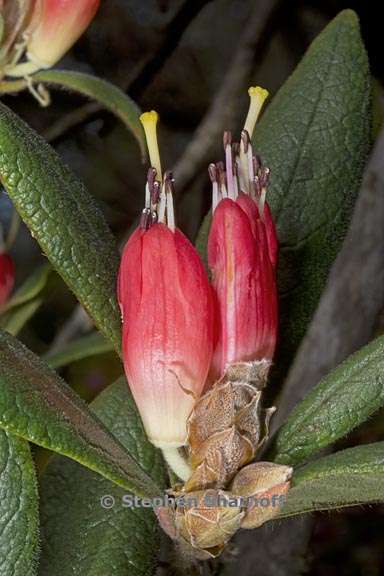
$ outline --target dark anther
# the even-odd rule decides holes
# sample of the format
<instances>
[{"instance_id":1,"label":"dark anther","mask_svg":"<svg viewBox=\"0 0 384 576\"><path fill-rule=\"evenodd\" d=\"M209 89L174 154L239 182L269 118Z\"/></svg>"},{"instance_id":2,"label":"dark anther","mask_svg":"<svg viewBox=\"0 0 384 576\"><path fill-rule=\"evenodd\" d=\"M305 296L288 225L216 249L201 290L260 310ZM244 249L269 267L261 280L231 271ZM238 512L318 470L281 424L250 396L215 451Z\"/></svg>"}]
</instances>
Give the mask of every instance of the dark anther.
<instances>
[{"instance_id":1,"label":"dark anther","mask_svg":"<svg viewBox=\"0 0 384 576\"><path fill-rule=\"evenodd\" d=\"M150 209L148 208L144 208L141 215L140 222L140 227L145 230L149 229L152 223L152 213Z\"/></svg>"},{"instance_id":2,"label":"dark anther","mask_svg":"<svg viewBox=\"0 0 384 576\"><path fill-rule=\"evenodd\" d=\"M210 163L208 169L209 176L212 182L217 182L217 171L216 167L214 163Z\"/></svg>"},{"instance_id":3,"label":"dark anther","mask_svg":"<svg viewBox=\"0 0 384 576\"><path fill-rule=\"evenodd\" d=\"M157 173L156 169L152 167L151 166L148 170L147 175L147 180L150 191L151 191L154 184Z\"/></svg>"},{"instance_id":4,"label":"dark anther","mask_svg":"<svg viewBox=\"0 0 384 576\"><path fill-rule=\"evenodd\" d=\"M269 182L270 174L270 169L266 167L264 168L262 168L260 177L261 185L262 188L266 188Z\"/></svg>"},{"instance_id":5,"label":"dark anther","mask_svg":"<svg viewBox=\"0 0 384 576\"><path fill-rule=\"evenodd\" d=\"M165 191L168 193L174 194L174 180L172 171L168 170L164 173L164 183Z\"/></svg>"},{"instance_id":6,"label":"dark anther","mask_svg":"<svg viewBox=\"0 0 384 576\"><path fill-rule=\"evenodd\" d=\"M232 135L230 131L224 131L223 140L224 150L226 149L228 145L231 145L232 139Z\"/></svg>"},{"instance_id":7,"label":"dark anther","mask_svg":"<svg viewBox=\"0 0 384 576\"><path fill-rule=\"evenodd\" d=\"M160 182L157 180L155 180L152 187L151 192L151 204L154 206L158 204L160 197Z\"/></svg>"},{"instance_id":8,"label":"dark anther","mask_svg":"<svg viewBox=\"0 0 384 576\"><path fill-rule=\"evenodd\" d=\"M232 145L232 150L234 157L235 157L239 155L240 147L240 143L238 142L234 142Z\"/></svg>"}]
</instances>

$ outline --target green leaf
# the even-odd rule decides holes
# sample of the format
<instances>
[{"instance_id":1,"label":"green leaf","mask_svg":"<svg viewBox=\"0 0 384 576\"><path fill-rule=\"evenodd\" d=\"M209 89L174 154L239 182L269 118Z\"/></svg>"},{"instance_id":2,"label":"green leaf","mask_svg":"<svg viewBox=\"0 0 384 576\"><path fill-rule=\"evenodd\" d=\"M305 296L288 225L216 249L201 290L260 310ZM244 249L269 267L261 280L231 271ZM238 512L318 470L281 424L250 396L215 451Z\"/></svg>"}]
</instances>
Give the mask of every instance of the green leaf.
<instances>
[{"instance_id":1,"label":"green leaf","mask_svg":"<svg viewBox=\"0 0 384 576\"><path fill-rule=\"evenodd\" d=\"M4 431L0 430L0 576L33 576L37 573L35 569L38 547L38 529L39 525L37 484L34 467L28 443L23 440Z\"/></svg>"},{"instance_id":2,"label":"green leaf","mask_svg":"<svg viewBox=\"0 0 384 576\"><path fill-rule=\"evenodd\" d=\"M151 497L159 495L160 489L148 476L117 440L103 425L76 393L52 370L15 338L5 333L0 332L0 427L52 451L68 456L104 476L122 487L139 495Z\"/></svg>"},{"instance_id":3,"label":"green leaf","mask_svg":"<svg viewBox=\"0 0 384 576\"><path fill-rule=\"evenodd\" d=\"M55 456L49 462L41 479L41 515L42 547L40 576L104 576L113 572L114 576L146 576L152 573L159 536L155 516L149 508L127 508L122 505L125 492L98 475L63 457ZM153 479L160 481L165 478L161 455L148 441L128 390L125 379L121 378L102 393L90 406L109 430L113 433ZM102 508L101 499L106 494L114 499L115 504L111 509Z\"/></svg>"},{"instance_id":4,"label":"green leaf","mask_svg":"<svg viewBox=\"0 0 384 576\"><path fill-rule=\"evenodd\" d=\"M384 442L380 442L347 449L321 459L297 471L293 476L292 487L288 494L287 501L280 516L287 516L320 510L326 510L367 503L384 502Z\"/></svg>"},{"instance_id":5,"label":"green leaf","mask_svg":"<svg viewBox=\"0 0 384 576\"><path fill-rule=\"evenodd\" d=\"M14 336L18 334L25 325L34 315L43 303L43 298L37 297L11 310L0 317L0 328Z\"/></svg>"},{"instance_id":6,"label":"green leaf","mask_svg":"<svg viewBox=\"0 0 384 576\"><path fill-rule=\"evenodd\" d=\"M277 224L280 249L278 276L280 299L280 333L277 364L282 371L292 359L316 308L331 266L340 248L348 226L358 189L369 144L370 120L370 80L367 57L360 35L358 20L354 12L347 10L340 13L315 40L294 72L274 98L255 130L255 150L271 170L271 184L268 191L268 199ZM210 221L208 214L200 230L197 245L204 258Z\"/></svg>"},{"instance_id":7,"label":"green leaf","mask_svg":"<svg viewBox=\"0 0 384 576\"><path fill-rule=\"evenodd\" d=\"M3 308L0 317L0 328L15 336L19 333L24 326L33 316L43 303L42 293L46 288L49 280L52 274L52 267L47 263L39 267L34 273L30 275L21 287L14 294Z\"/></svg>"},{"instance_id":8,"label":"green leaf","mask_svg":"<svg viewBox=\"0 0 384 576\"><path fill-rule=\"evenodd\" d=\"M119 88L109 82L94 76L78 72L59 70L48 70L34 74L33 79L34 81L46 83L55 87L73 90L82 94L95 100L118 117L134 135L140 147L142 155L145 156L146 152L146 147L144 133L139 118L141 112L136 103Z\"/></svg>"},{"instance_id":9,"label":"green leaf","mask_svg":"<svg viewBox=\"0 0 384 576\"><path fill-rule=\"evenodd\" d=\"M44 357L45 360L52 368L57 369L82 359L113 351L114 349L110 341L106 340L101 334L95 332L77 339L71 342L62 350L53 354L46 354Z\"/></svg>"},{"instance_id":10,"label":"green leaf","mask_svg":"<svg viewBox=\"0 0 384 576\"><path fill-rule=\"evenodd\" d=\"M281 298L280 337L279 357L290 360L298 347L317 305L331 266L340 248L349 223L369 146L370 122L370 77L367 57L360 35L358 18L352 10L345 10L338 15L314 41L300 64L275 97L255 131L255 148L271 171L271 185L268 197L276 221L281 248L280 252L279 285Z\"/></svg>"},{"instance_id":11,"label":"green leaf","mask_svg":"<svg viewBox=\"0 0 384 576\"><path fill-rule=\"evenodd\" d=\"M54 267L60 274L92 317L99 328L114 344L118 350L120 346L120 315L115 295L116 275L119 259L116 243L101 213L92 198L81 183L63 164L53 149L18 117L0 103L0 178L20 215L27 225Z\"/></svg>"},{"instance_id":12,"label":"green leaf","mask_svg":"<svg viewBox=\"0 0 384 576\"><path fill-rule=\"evenodd\" d=\"M34 273L30 275L20 288L16 291L7 303L3 308L2 313L26 303L36 298L43 291L52 272L51 266L47 263L39 267Z\"/></svg>"},{"instance_id":13,"label":"green leaf","mask_svg":"<svg viewBox=\"0 0 384 576\"><path fill-rule=\"evenodd\" d=\"M364 421L384 404L384 336L377 339L350 357L320 382L308 396L296 407L278 433L276 441L274 460L280 463L295 465L302 463L314 453L341 438L354 428Z\"/></svg>"}]
</instances>

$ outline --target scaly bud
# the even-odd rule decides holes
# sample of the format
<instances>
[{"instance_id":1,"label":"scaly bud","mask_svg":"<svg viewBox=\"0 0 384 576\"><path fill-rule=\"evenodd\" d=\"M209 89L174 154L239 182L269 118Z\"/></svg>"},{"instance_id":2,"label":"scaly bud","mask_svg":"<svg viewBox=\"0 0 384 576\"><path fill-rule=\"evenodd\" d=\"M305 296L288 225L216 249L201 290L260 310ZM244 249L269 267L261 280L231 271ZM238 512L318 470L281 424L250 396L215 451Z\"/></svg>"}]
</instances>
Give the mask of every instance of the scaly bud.
<instances>
[{"instance_id":1,"label":"scaly bud","mask_svg":"<svg viewBox=\"0 0 384 576\"><path fill-rule=\"evenodd\" d=\"M175 508L157 508L156 514L163 529L171 538L179 543L184 553L192 555L199 559L206 559L218 556L226 544L239 528L244 517L244 512L236 497L230 493L220 490L210 489L208 490L196 491L178 495Z\"/></svg>"},{"instance_id":2,"label":"scaly bud","mask_svg":"<svg viewBox=\"0 0 384 576\"><path fill-rule=\"evenodd\" d=\"M8 299L13 287L14 283L15 273L14 268L14 264L12 258L6 253L2 252L0 255L0 307L4 305Z\"/></svg>"},{"instance_id":3,"label":"scaly bud","mask_svg":"<svg viewBox=\"0 0 384 576\"><path fill-rule=\"evenodd\" d=\"M226 169L210 164L209 172L212 183L213 201L213 218L208 243L208 261L212 274L212 282L216 296L220 320L219 340L214 353L211 377L217 379L223 375L227 366L233 363L272 359L277 337L277 295L275 273L278 243L272 216L266 200L266 192L270 172L253 153L250 137L267 92L259 88L251 88L251 104L245 127L241 135L241 144L232 144L231 133L224 133L224 145L226 160Z\"/></svg>"},{"instance_id":4,"label":"scaly bud","mask_svg":"<svg viewBox=\"0 0 384 576\"><path fill-rule=\"evenodd\" d=\"M279 513L283 504L290 485L290 481L293 471L291 467L275 464L271 462L259 462L251 464L240 470L234 479L230 489L232 494L245 498L249 498L249 502L245 516L241 523L241 528L257 528L276 517Z\"/></svg>"},{"instance_id":5,"label":"scaly bud","mask_svg":"<svg viewBox=\"0 0 384 576\"><path fill-rule=\"evenodd\" d=\"M49 68L56 64L78 39L88 26L95 15L101 0L36 0L31 20L29 25L25 32L27 53L28 60L35 64L37 69L42 68Z\"/></svg>"},{"instance_id":6,"label":"scaly bud","mask_svg":"<svg viewBox=\"0 0 384 576\"><path fill-rule=\"evenodd\" d=\"M125 369L129 384L141 415L147 434L152 443L162 449L168 461L181 478L185 479L189 473L186 463L183 470L181 459L177 462L177 452L175 448L185 445L187 438L186 423L195 403L202 393L211 361L213 344L213 311L212 296L207 275L197 252L191 243L175 226L173 206L173 180L170 172L165 172L163 181L155 180L160 174L160 158L157 150L151 149L151 157L156 159L157 166L149 170L146 191L146 204L140 225L127 242L122 257L119 275L118 296L123 318L123 353ZM151 132L152 146L155 138Z\"/></svg>"}]
</instances>

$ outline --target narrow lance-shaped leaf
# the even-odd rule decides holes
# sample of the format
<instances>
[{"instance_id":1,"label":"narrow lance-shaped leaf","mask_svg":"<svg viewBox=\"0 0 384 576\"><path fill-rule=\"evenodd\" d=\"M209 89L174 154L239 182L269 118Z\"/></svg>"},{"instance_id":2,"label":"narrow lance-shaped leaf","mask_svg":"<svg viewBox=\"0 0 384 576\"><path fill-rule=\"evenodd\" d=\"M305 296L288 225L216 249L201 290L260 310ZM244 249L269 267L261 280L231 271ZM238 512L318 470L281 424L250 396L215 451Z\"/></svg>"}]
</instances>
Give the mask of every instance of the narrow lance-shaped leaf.
<instances>
[{"instance_id":1,"label":"narrow lance-shaped leaf","mask_svg":"<svg viewBox=\"0 0 384 576\"><path fill-rule=\"evenodd\" d=\"M93 332L70 342L67 346L58 352L47 354L43 357L52 368L57 369L74 362L93 356L113 351L113 345L99 333Z\"/></svg>"},{"instance_id":2,"label":"narrow lance-shaped leaf","mask_svg":"<svg viewBox=\"0 0 384 576\"><path fill-rule=\"evenodd\" d=\"M276 462L292 465L300 464L309 458L312 454L336 441L364 421L384 404L384 336L377 339L350 357L320 382L316 387L296 408L277 434L274 458Z\"/></svg>"},{"instance_id":3,"label":"narrow lance-shaped leaf","mask_svg":"<svg viewBox=\"0 0 384 576\"><path fill-rule=\"evenodd\" d=\"M34 299L41 294L42 291L45 287L49 278L52 273L52 268L48 263L42 265L32 274L31 274L9 300L2 310L4 312L26 303Z\"/></svg>"},{"instance_id":4,"label":"narrow lance-shaped leaf","mask_svg":"<svg viewBox=\"0 0 384 576\"><path fill-rule=\"evenodd\" d=\"M28 443L21 439L0 429L0 576L35 576L36 572L39 540L39 523L37 482L33 462Z\"/></svg>"},{"instance_id":5,"label":"narrow lance-shaped leaf","mask_svg":"<svg viewBox=\"0 0 384 576\"><path fill-rule=\"evenodd\" d=\"M41 297L37 297L9 311L0 317L0 328L5 331L15 336L20 332L25 325L34 315L43 303L43 299Z\"/></svg>"},{"instance_id":6,"label":"narrow lance-shaped leaf","mask_svg":"<svg viewBox=\"0 0 384 576\"><path fill-rule=\"evenodd\" d=\"M327 510L360 504L384 501L384 442L380 442L347 449L322 458L297 471L294 475L291 489L288 493L287 501L280 516L289 516L319 510Z\"/></svg>"},{"instance_id":7,"label":"narrow lance-shaped leaf","mask_svg":"<svg viewBox=\"0 0 384 576\"><path fill-rule=\"evenodd\" d=\"M48 464L41 479L41 525L42 547L40 562L40 576L103 576L110 573L112 566L114 576L146 576L152 573L158 550L159 531L157 521L151 509L142 507L128 508L124 490L111 484L108 480L61 456L54 456ZM164 479L164 470L161 455L147 439L124 378L123 377L103 391L92 404L91 408L109 430L113 433L153 479L161 485Z\"/></svg>"},{"instance_id":8,"label":"narrow lance-shaped leaf","mask_svg":"<svg viewBox=\"0 0 384 576\"><path fill-rule=\"evenodd\" d=\"M0 315L0 328L16 336L37 311L43 303L43 292L46 288L53 271L51 266L48 263L41 266L23 283L2 309Z\"/></svg>"},{"instance_id":9,"label":"narrow lance-shaped leaf","mask_svg":"<svg viewBox=\"0 0 384 576\"><path fill-rule=\"evenodd\" d=\"M151 497L159 495L161 491L110 432L102 424L73 390L36 356L17 340L8 334L0 332L0 427L39 445L72 458L126 489L139 495Z\"/></svg>"},{"instance_id":10,"label":"narrow lance-shaped leaf","mask_svg":"<svg viewBox=\"0 0 384 576\"><path fill-rule=\"evenodd\" d=\"M6 107L0 103L0 178L19 213L53 265L92 317L99 328L114 344L118 350L120 346L120 315L115 296L116 275L119 259L115 241L99 209L80 181L65 167L55 151L38 135Z\"/></svg>"}]
</instances>

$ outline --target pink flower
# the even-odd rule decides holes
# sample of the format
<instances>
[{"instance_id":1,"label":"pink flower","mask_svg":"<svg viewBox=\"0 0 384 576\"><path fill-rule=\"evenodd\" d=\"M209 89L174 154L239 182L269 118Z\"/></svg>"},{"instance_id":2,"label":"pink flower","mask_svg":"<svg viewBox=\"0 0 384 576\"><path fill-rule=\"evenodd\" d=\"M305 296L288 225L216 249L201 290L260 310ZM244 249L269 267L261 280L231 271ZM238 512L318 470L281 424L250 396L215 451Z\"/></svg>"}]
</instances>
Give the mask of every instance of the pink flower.
<instances>
[{"instance_id":1,"label":"pink flower","mask_svg":"<svg viewBox=\"0 0 384 576\"><path fill-rule=\"evenodd\" d=\"M164 449L185 445L187 437L186 423L196 401L202 393L211 361L213 345L213 315L212 294L207 275L196 250L190 242L174 224L172 189L172 178L169 172L162 178L158 159L152 153L151 158L156 167L149 170L146 192L146 206L143 212L140 225L129 239L124 249L119 273L118 296L123 318L123 354L125 370L129 384L139 410L148 436L152 443ZM147 113L143 118L143 123L155 124L157 119L156 113Z\"/></svg>"},{"instance_id":2,"label":"pink flower","mask_svg":"<svg viewBox=\"0 0 384 576\"><path fill-rule=\"evenodd\" d=\"M28 59L40 68L49 68L56 64L80 37L88 26L95 15L101 0L35 0L31 21L26 31L27 43L27 53Z\"/></svg>"},{"instance_id":3,"label":"pink flower","mask_svg":"<svg viewBox=\"0 0 384 576\"><path fill-rule=\"evenodd\" d=\"M216 380L223 374L227 364L265 359L271 361L276 345L278 318L275 270L277 259L278 241L270 209L265 199L269 173L262 165L260 159L254 156L248 132L243 130L240 144L232 144L230 132L224 134L226 165L212 164L209 169L213 190L213 218L208 243L208 261L212 274L212 283L217 303L219 330L219 338L214 352L211 374ZM256 97L263 100L266 95L256 92Z\"/></svg>"}]
</instances>

